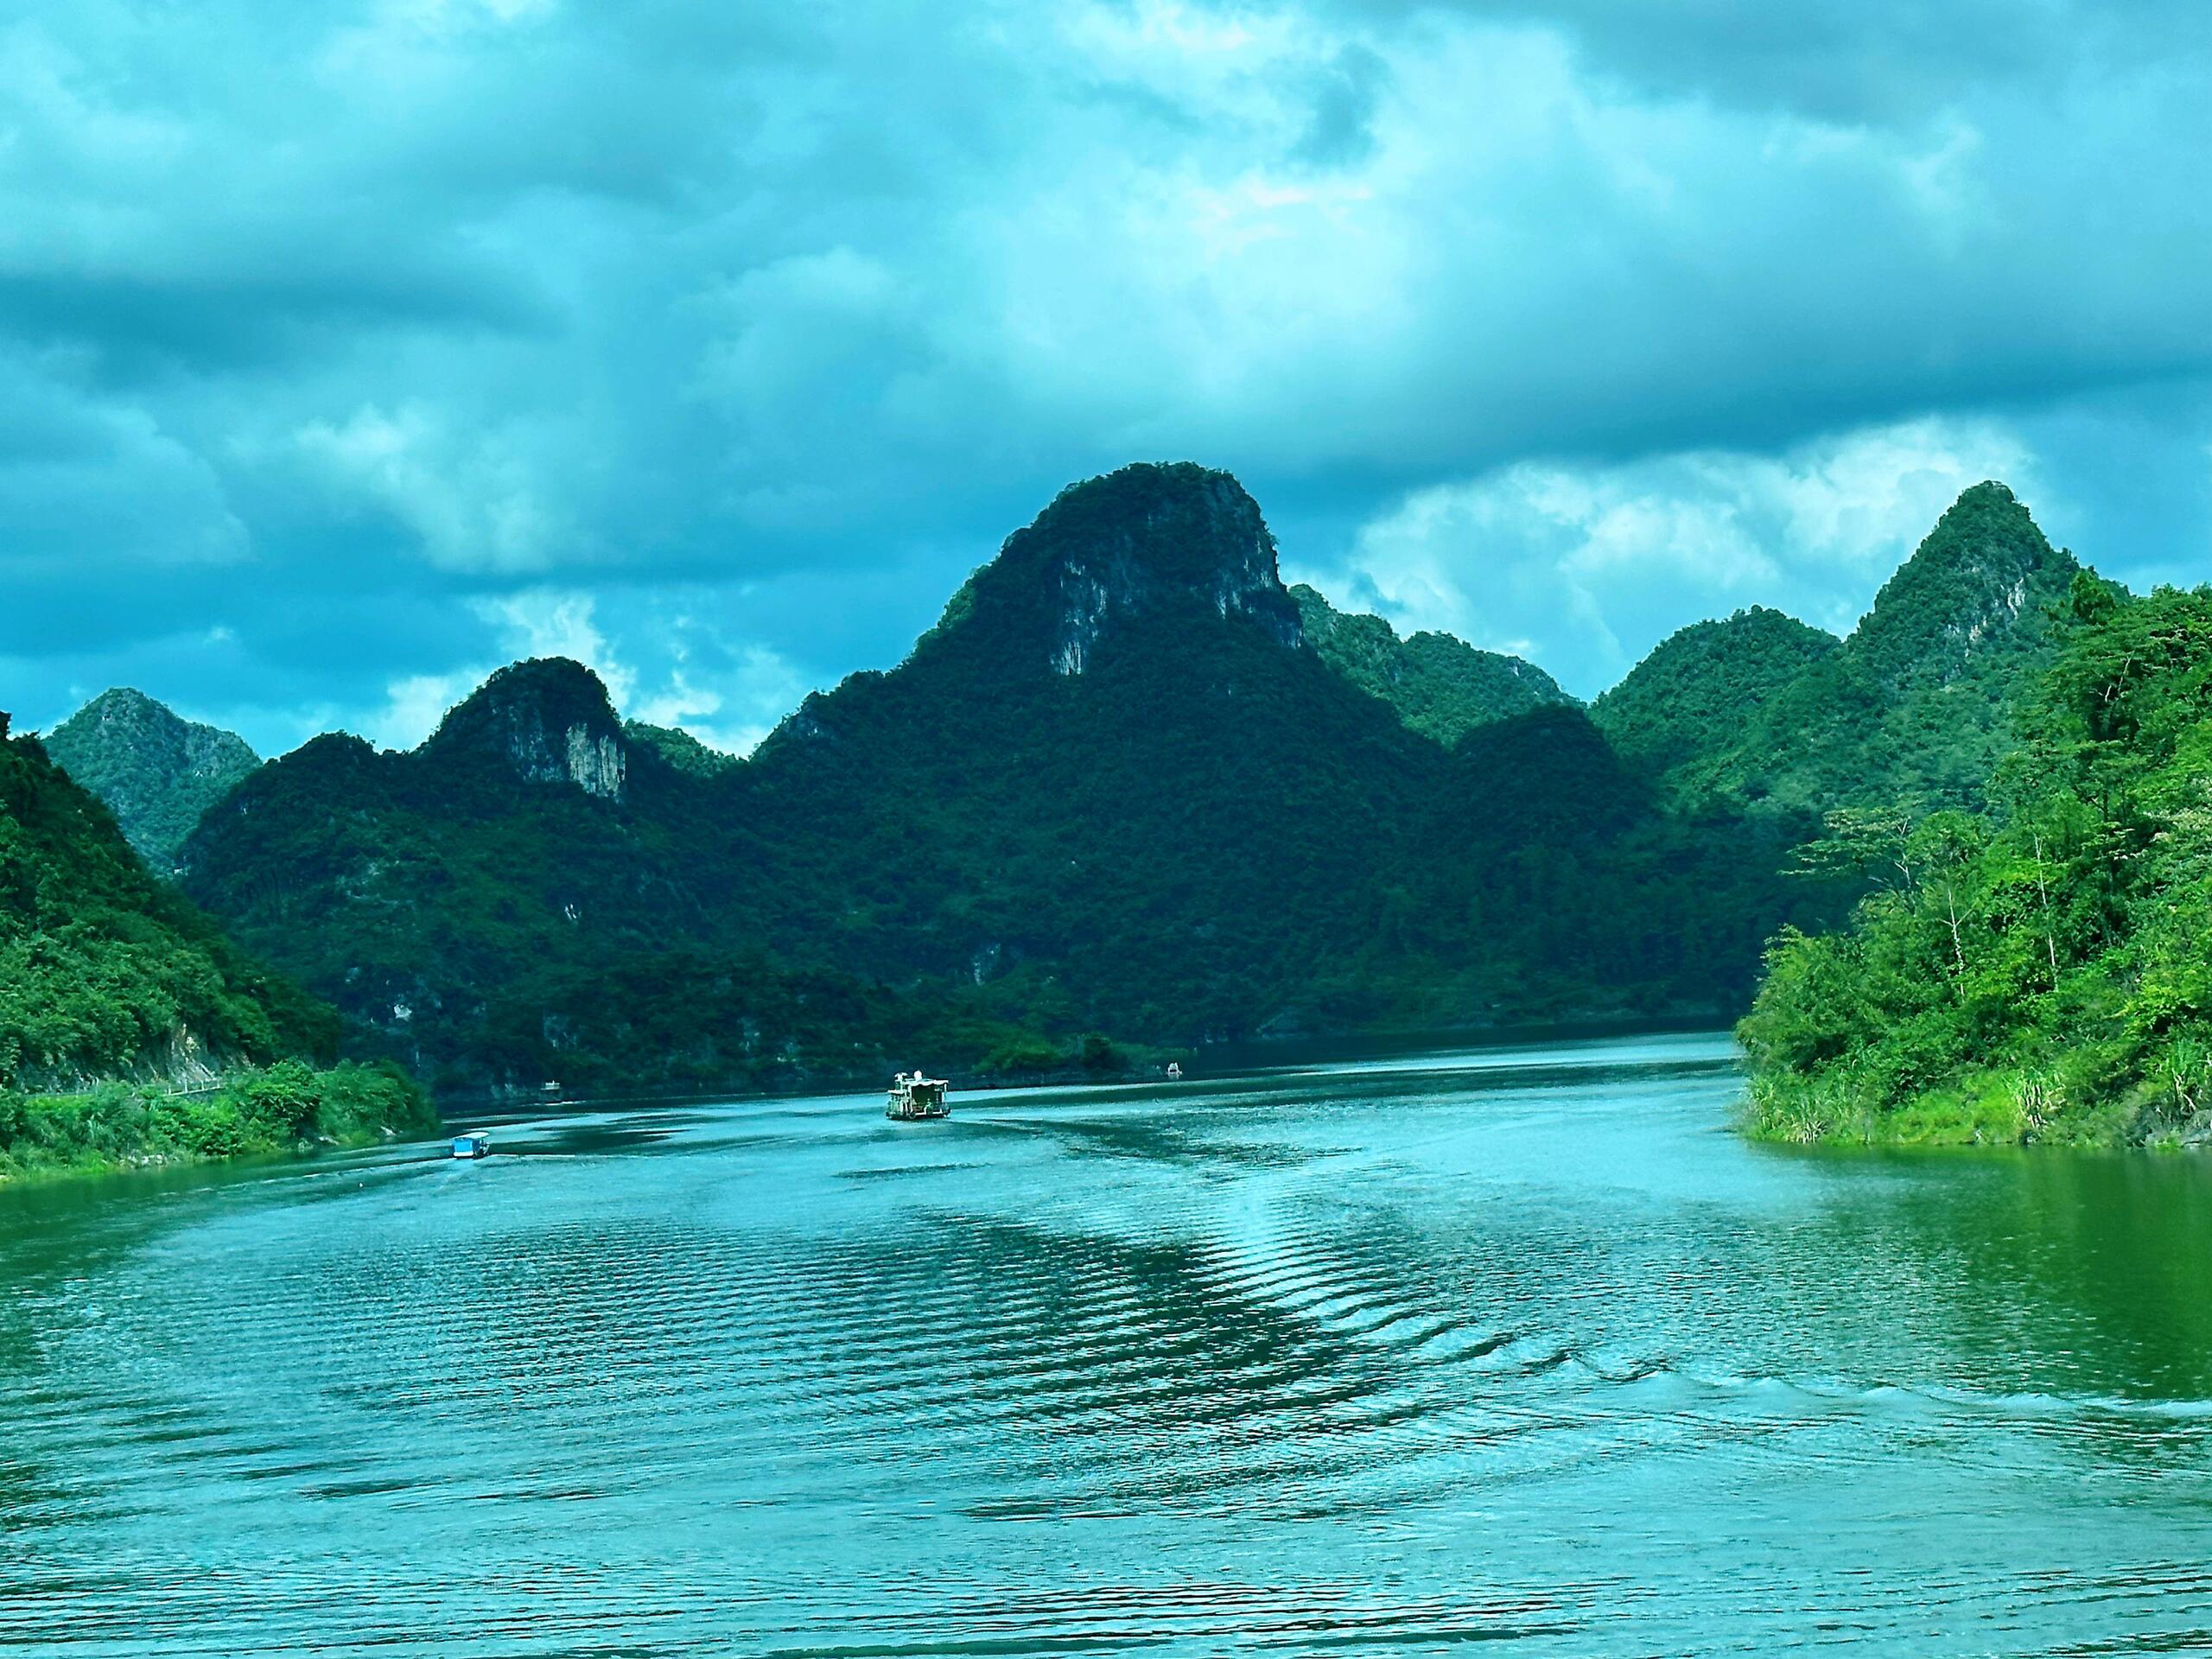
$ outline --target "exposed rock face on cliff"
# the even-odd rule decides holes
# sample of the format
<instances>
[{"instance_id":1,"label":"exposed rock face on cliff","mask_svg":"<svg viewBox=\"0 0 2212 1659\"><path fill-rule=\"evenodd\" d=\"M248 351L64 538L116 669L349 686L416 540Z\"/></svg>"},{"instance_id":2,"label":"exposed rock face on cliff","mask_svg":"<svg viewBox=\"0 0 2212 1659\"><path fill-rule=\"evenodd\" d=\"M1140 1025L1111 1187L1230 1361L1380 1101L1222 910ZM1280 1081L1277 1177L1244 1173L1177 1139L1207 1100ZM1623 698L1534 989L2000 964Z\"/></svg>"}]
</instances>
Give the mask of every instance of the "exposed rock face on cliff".
<instances>
[{"instance_id":1,"label":"exposed rock face on cliff","mask_svg":"<svg viewBox=\"0 0 2212 1659\"><path fill-rule=\"evenodd\" d=\"M239 736L211 726L186 721L162 703L133 689L118 688L105 691L48 734L43 742L49 755L111 810L132 847L157 872L169 872L180 846L210 806L262 763L255 753Z\"/></svg>"},{"instance_id":2,"label":"exposed rock face on cliff","mask_svg":"<svg viewBox=\"0 0 2212 1659\"><path fill-rule=\"evenodd\" d=\"M571 783L592 796L616 801L623 797L628 772L628 745L604 686L588 668L566 658L543 658L516 664L496 672L475 694L451 711L423 747L426 754L448 760L471 755L495 755L527 782Z\"/></svg>"}]
</instances>

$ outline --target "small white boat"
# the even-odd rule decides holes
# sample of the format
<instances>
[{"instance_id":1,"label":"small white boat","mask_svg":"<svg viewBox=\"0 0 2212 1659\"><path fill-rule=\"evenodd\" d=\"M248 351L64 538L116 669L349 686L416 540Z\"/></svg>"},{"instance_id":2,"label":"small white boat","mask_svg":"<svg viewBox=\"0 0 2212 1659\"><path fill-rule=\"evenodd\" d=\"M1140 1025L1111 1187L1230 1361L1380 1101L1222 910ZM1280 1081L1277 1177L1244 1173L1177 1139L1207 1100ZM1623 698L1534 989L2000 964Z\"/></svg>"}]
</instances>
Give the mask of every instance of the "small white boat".
<instances>
[{"instance_id":1,"label":"small white boat","mask_svg":"<svg viewBox=\"0 0 2212 1659\"><path fill-rule=\"evenodd\" d=\"M944 1118L950 1115L946 1096L949 1086L947 1080L927 1078L918 1070L912 1074L897 1073L890 1088L886 1112L887 1117L900 1121L917 1121Z\"/></svg>"},{"instance_id":2,"label":"small white boat","mask_svg":"<svg viewBox=\"0 0 2212 1659\"><path fill-rule=\"evenodd\" d=\"M486 1132L472 1132L454 1136L451 1142L451 1156L457 1160L480 1159L488 1155L491 1149L491 1138Z\"/></svg>"}]
</instances>

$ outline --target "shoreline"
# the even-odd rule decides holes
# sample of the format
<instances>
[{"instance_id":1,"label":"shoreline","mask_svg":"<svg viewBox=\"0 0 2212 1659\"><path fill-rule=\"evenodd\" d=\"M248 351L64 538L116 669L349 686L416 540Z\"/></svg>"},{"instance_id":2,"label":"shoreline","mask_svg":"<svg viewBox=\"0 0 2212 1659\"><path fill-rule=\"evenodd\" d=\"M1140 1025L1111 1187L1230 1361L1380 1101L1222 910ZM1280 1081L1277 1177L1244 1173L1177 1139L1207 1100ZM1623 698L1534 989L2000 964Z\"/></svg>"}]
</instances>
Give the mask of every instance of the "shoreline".
<instances>
[{"instance_id":1,"label":"shoreline","mask_svg":"<svg viewBox=\"0 0 2212 1659\"><path fill-rule=\"evenodd\" d=\"M321 1151L353 1149L400 1138L410 1130L435 1134L443 1120L428 1096L396 1065L343 1063L322 1069L292 1058L263 1067L238 1068L212 1088L178 1094L157 1085L113 1082L69 1093L0 1093L0 1186L267 1157L312 1155Z\"/></svg>"},{"instance_id":2,"label":"shoreline","mask_svg":"<svg viewBox=\"0 0 2212 1659\"><path fill-rule=\"evenodd\" d=\"M1947 1079L1899 1105L1885 1106L1849 1075L1751 1071L1735 1128L1748 1141L1764 1144L1848 1150L1929 1148L2095 1150L2189 1153L2212 1147L2212 1119L2173 1122L2152 1110L2147 1098L2075 1103L2063 1100L2020 1066L1991 1066Z\"/></svg>"}]
</instances>

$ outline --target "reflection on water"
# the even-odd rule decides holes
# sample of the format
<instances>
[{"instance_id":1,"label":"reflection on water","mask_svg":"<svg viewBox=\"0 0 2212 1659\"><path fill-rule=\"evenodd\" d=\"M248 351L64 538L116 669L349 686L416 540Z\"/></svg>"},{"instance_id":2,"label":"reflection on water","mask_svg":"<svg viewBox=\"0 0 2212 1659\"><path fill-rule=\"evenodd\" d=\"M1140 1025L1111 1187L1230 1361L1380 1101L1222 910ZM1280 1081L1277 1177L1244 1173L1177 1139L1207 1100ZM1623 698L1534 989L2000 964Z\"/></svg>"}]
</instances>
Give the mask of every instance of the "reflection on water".
<instances>
[{"instance_id":1,"label":"reflection on water","mask_svg":"<svg viewBox=\"0 0 2212 1659\"><path fill-rule=\"evenodd\" d=\"M1833 1156L1749 1147L1725 1131L1737 1083L1725 1044L1675 1037L1287 1070L1227 1085L971 1096L946 1124L891 1125L868 1097L649 1109L501 1128L499 1156L472 1166L416 1147L328 1162L0 1193L0 1645L55 1653L801 1654L1433 1651L1478 1639L1542 1655L1777 1651L1847 1644L1925 1654L2177 1651L2211 1643L2212 1185L2196 1160L2135 1156Z\"/></svg>"}]
</instances>

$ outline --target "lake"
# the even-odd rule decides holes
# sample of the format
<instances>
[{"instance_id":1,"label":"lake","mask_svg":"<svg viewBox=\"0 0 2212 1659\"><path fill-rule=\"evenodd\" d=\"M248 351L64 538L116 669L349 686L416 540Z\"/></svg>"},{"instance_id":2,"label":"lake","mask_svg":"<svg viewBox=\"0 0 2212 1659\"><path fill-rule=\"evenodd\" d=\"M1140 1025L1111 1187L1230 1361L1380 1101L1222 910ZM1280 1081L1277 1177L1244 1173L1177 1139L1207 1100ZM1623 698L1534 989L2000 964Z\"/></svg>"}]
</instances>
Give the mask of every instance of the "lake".
<instances>
[{"instance_id":1,"label":"lake","mask_svg":"<svg viewBox=\"0 0 2212 1659\"><path fill-rule=\"evenodd\" d=\"M2113 1654L2212 1649L2212 1166L2196 1158L2056 1153L1840 1155L1748 1146L1726 1128L1740 1082L1725 1039L1671 1036L1304 1066L1213 1084L960 1096L948 1123L892 1125L873 1096L613 1110L494 1126L496 1155L467 1165L421 1144L305 1164L181 1172L0 1192L0 1647L51 1654L470 1656L1446 1653L1474 1643L1540 1656L1745 1653Z\"/></svg>"}]
</instances>

